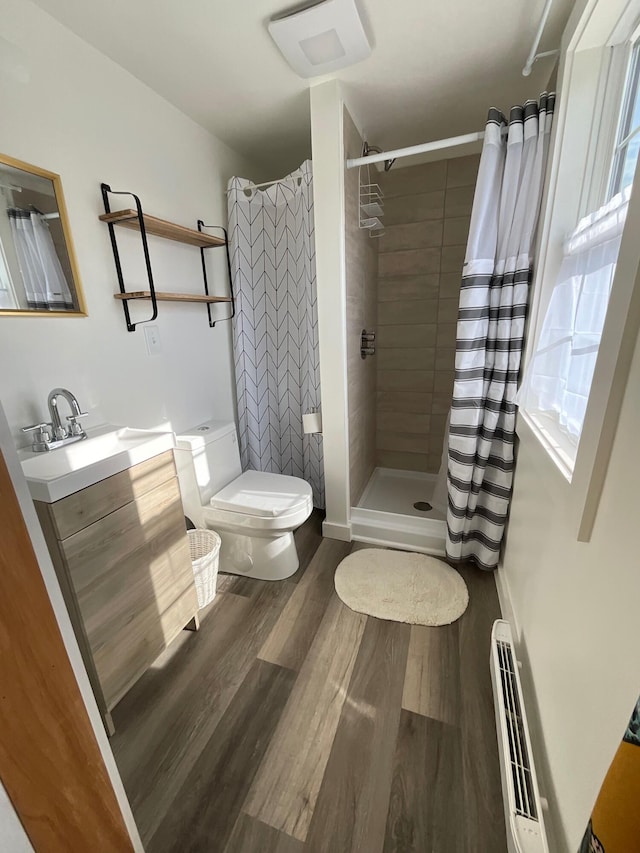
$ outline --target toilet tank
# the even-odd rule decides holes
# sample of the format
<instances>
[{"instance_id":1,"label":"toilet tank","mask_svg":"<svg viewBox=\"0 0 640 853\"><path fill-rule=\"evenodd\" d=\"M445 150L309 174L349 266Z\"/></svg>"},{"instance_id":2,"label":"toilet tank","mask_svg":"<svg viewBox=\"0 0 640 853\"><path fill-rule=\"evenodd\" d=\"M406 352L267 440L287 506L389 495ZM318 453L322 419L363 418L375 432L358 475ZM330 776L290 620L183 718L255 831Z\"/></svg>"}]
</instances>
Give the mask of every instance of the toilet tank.
<instances>
[{"instance_id":1,"label":"toilet tank","mask_svg":"<svg viewBox=\"0 0 640 853\"><path fill-rule=\"evenodd\" d=\"M185 513L198 527L204 526L201 508L209 503L210 498L242 473L236 428L235 423L211 420L192 428L177 436L175 457Z\"/></svg>"}]
</instances>

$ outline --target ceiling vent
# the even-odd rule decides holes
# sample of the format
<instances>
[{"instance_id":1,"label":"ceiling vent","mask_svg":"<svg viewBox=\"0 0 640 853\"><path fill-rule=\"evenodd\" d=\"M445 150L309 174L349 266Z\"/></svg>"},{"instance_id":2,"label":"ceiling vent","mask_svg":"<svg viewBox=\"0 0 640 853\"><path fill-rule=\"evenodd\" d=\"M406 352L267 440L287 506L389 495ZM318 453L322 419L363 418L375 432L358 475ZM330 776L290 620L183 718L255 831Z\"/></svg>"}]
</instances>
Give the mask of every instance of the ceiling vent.
<instances>
[{"instance_id":1,"label":"ceiling vent","mask_svg":"<svg viewBox=\"0 0 640 853\"><path fill-rule=\"evenodd\" d=\"M309 78L326 74L361 61L371 55L371 49L355 4L355 0L327 0L321 3L295 13L271 21L268 27L270 34L285 58L299 76Z\"/></svg>"}]
</instances>

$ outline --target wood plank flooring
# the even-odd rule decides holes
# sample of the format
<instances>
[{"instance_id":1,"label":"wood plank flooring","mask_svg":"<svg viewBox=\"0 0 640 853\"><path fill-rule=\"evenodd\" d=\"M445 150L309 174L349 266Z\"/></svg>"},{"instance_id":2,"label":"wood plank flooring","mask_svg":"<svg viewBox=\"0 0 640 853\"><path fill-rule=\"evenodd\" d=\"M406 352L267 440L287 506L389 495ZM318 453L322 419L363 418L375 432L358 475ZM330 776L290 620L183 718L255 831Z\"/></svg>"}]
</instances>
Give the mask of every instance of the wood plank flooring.
<instances>
[{"instance_id":1,"label":"wood plank flooring","mask_svg":"<svg viewBox=\"0 0 640 853\"><path fill-rule=\"evenodd\" d=\"M338 563L351 551L351 545L321 538L321 515L316 512L296 534L301 566L294 577L278 584L221 575L218 596L202 615L199 633L184 632L114 709L116 732L111 744L148 853L507 853L488 658L491 623L500 614L493 576L470 567L460 568L469 588L470 604L463 618L449 627L429 628L382 621L349 610L334 593L333 576Z\"/></svg>"}]
</instances>

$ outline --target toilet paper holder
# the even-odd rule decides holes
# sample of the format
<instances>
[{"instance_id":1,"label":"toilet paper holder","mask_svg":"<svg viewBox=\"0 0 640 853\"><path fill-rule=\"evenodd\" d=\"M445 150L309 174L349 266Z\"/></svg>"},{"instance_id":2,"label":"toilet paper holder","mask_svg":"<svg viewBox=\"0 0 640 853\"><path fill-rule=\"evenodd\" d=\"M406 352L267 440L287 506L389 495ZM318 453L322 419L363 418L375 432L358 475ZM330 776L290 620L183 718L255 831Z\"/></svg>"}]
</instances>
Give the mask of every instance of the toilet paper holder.
<instances>
[{"instance_id":1,"label":"toilet paper holder","mask_svg":"<svg viewBox=\"0 0 640 853\"><path fill-rule=\"evenodd\" d=\"M369 332L364 328L361 333L360 352L362 359L375 354L375 340L376 336L375 332Z\"/></svg>"},{"instance_id":2,"label":"toilet paper holder","mask_svg":"<svg viewBox=\"0 0 640 853\"><path fill-rule=\"evenodd\" d=\"M310 412L302 414L303 430L303 434L316 434L322 432L322 418L321 413L316 411L317 412Z\"/></svg>"}]
</instances>

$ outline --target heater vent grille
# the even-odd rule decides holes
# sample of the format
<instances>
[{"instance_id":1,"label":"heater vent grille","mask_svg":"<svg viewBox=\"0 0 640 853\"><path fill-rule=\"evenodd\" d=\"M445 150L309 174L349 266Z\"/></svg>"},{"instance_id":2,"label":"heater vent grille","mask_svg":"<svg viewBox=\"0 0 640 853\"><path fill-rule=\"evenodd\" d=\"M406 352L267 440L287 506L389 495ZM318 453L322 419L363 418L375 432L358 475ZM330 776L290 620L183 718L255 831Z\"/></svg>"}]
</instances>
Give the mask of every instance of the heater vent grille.
<instances>
[{"instance_id":1,"label":"heater vent grille","mask_svg":"<svg viewBox=\"0 0 640 853\"><path fill-rule=\"evenodd\" d=\"M531 761L527 745L518 688L516 665L511 645L499 639L496 644L499 666L499 670L508 736L509 758L514 790L516 814L537 821L538 815L532 775Z\"/></svg>"}]
</instances>

